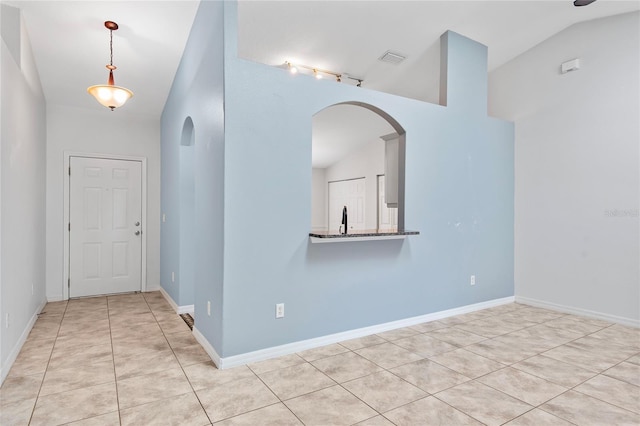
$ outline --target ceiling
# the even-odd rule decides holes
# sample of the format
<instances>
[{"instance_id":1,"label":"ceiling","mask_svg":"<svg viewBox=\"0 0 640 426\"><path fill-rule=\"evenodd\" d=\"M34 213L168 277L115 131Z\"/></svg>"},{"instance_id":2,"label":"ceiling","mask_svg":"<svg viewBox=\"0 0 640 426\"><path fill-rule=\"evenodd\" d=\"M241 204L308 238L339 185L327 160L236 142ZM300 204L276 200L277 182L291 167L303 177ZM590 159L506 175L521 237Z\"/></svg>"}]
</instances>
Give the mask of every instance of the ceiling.
<instances>
[{"instance_id":1,"label":"ceiling","mask_svg":"<svg viewBox=\"0 0 640 426\"><path fill-rule=\"evenodd\" d=\"M119 24L119 29L113 33L114 64L119 68L114 73L115 85L127 87L134 92L134 97L120 110L115 110L113 114L143 115L158 118L164 106L188 37L199 2L190 0L174 1L6 1L1 2L21 9L28 32L46 100L51 103L110 112L86 92L86 87L97 84L106 84L109 75L105 65L109 63L109 32L104 26L104 21L111 20Z\"/></svg>"},{"instance_id":2,"label":"ceiling","mask_svg":"<svg viewBox=\"0 0 640 426\"><path fill-rule=\"evenodd\" d=\"M364 80L362 87L436 103L438 99L439 75L439 36L449 29L489 46L489 70L496 68L574 23L640 9L639 1L599 0L589 6L576 8L571 0L503 1L361 1L251 1L239 0L239 56L277 67L289 61L351 75ZM165 102L186 42L199 2L190 0L168 1L64 1L0 0L5 4L22 9L47 102L109 112L86 93L86 87L106 82L109 34L102 24L106 20L114 20L121 28L114 33L115 84L132 89L136 96L115 113L159 117ZM313 122L315 127L330 130L339 119L346 135L354 133L346 127L368 128L370 114L357 112L352 106L353 113L326 114L327 123L321 123L322 116ZM399 65L384 63L377 58L389 49L404 54L407 59ZM334 144L348 146L354 138L334 135L330 138Z\"/></svg>"},{"instance_id":3,"label":"ceiling","mask_svg":"<svg viewBox=\"0 0 640 426\"><path fill-rule=\"evenodd\" d=\"M572 0L442 1L357 1L257 1L239 0L239 56L258 62L278 66L287 61L347 74L364 79L362 87L435 103L439 96L439 38L446 30L452 30L489 47L488 66L491 71L573 24L587 20L640 10L640 2L636 0L621 1L599 0L589 6L574 7ZM406 55L406 60L397 65L382 62L377 59L388 49Z\"/></svg>"},{"instance_id":4,"label":"ceiling","mask_svg":"<svg viewBox=\"0 0 640 426\"><path fill-rule=\"evenodd\" d=\"M239 0L239 56L268 65L281 66L287 61L363 79L362 87L438 104L439 92L439 38L446 30L452 30L489 46L489 71L500 66L562 30L578 22L639 10L640 1L599 0L587 7L574 7L571 0L503 1L356 1L259 1ZM326 167L366 143L392 131L388 125L378 115L353 105L324 109L313 118L313 167ZM382 62L377 59L388 50L403 54L407 59L397 65ZM355 84L355 80L343 79L341 84Z\"/></svg>"}]
</instances>

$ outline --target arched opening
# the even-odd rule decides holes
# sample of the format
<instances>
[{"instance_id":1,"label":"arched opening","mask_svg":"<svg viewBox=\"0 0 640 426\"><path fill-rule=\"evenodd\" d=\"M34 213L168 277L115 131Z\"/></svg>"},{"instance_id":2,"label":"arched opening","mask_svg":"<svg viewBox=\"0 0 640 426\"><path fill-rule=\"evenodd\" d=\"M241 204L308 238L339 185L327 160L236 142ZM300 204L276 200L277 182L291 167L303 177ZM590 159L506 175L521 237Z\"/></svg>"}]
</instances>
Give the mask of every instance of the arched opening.
<instances>
[{"instance_id":1,"label":"arched opening","mask_svg":"<svg viewBox=\"0 0 640 426\"><path fill-rule=\"evenodd\" d=\"M195 278L196 236L195 229L195 131L192 119L188 117L184 121L179 150L180 178L180 234L179 267L179 281L180 305L192 305L194 300Z\"/></svg>"},{"instance_id":2,"label":"arched opening","mask_svg":"<svg viewBox=\"0 0 640 426\"><path fill-rule=\"evenodd\" d=\"M344 231L342 216L345 206L348 214L348 231L374 231L379 232L404 231L405 132L401 125L387 113L372 105L359 102L346 102L330 106L313 115L312 146L312 212L311 223L313 232L324 232L335 233Z\"/></svg>"}]
</instances>

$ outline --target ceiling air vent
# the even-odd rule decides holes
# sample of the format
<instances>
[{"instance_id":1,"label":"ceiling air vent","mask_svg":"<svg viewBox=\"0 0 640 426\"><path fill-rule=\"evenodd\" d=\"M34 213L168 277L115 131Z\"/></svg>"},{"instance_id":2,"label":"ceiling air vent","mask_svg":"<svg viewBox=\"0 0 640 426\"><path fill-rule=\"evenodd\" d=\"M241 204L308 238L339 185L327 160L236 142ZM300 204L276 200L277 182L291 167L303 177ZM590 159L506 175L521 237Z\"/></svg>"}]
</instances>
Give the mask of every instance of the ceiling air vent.
<instances>
[{"instance_id":1,"label":"ceiling air vent","mask_svg":"<svg viewBox=\"0 0 640 426\"><path fill-rule=\"evenodd\" d=\"M405 60L406 58L405 56L399 53L388 50L383 55L378 58L381 61L393 64L398 64Z\"/></svg>"}]
</instances>

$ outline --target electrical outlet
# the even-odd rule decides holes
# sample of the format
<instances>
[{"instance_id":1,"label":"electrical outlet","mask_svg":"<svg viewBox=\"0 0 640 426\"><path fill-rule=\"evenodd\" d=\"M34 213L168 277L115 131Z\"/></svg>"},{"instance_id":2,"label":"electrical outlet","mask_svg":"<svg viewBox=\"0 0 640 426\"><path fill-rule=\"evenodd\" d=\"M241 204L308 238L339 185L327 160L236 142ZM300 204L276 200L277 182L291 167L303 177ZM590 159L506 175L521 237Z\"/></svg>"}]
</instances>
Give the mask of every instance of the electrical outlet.
<instances>
[{"instance_id":1,"label":"electrical outlet","mask_svg":"<svg viewBox=\"0 0 640 426\"><path fill-rule=\"evenodd\" d=\"M162 222L165 223L166 221L166 214L163 213L162 216Z\"/></svg>"},{"instance_id":2,"label":"electrical outlet","mask_svg":"<svg viewBox=\"0 0 640 426\"><path fill-rule=\"evenodd\" d=\"M5 319L5 328L9 328L10 324L10 315L11 314L7 313Z\"/></svg>"},{"instance_id":3,"label":"electrical outlet","mask_svg":"<svg viewBox=\"0 0 640 426\"><path fill-rule=\"evenodd\" d=\"M207 315L210 316L211 316L211 302L209 301L207 301Z\"/></svg>"},{"instance_id":4,"label":"electrical outlet","mask_svg":"<svg viewBox=\"0 0 640 426\"><path fill-rule=\"evenodd\" d=\"M284 316L284 303L278 303L280 304L276 304L276 319L283 318Z\"/></svg>"},{"instance_id":5,"label":"electrical outlet","mask_svg":"<svg viewBox=\"0 0 640 426\"><path fill-rule=\"evenodd\" d=\"M171 279L172 283L175 283L175 272L172 272L171 275Z\"/></svg>"},{"instance_id":6,"label":"electrical outlet","mask_svg":"<svg viewBox=\"0 0 640 426\"><path fill-rule=\"evenodd\" d=\"M476 279L475 275L471 275L470 278L470 285L473 286L476 284Z\"/></svg>"}]
</instances>

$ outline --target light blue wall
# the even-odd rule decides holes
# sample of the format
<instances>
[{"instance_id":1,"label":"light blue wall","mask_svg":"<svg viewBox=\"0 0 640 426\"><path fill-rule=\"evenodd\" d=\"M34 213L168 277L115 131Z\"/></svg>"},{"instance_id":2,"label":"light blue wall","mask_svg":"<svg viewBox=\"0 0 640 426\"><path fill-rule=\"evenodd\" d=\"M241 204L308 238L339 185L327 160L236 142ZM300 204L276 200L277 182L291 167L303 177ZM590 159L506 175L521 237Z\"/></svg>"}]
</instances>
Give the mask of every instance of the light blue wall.
<instances>
[{"instance_id":1,"label":"light blue wall","mask_svg":"<svg viewBox=\"0 0 640 426\"><path fill-rule=\"evenodd\" d=\"M196 137L196 221L199 235L195 300L195 324L223 358L269 347L513 295L513 124L486 117L486 47L451 32L448 37L449 107L445 107L304 76L237 58L237 4L203 1L163 117L163 210L176 213L177 143L169 140L189 114L194 118ZM422 233L404 240L312 245L308 238L311 209L311 149L312 115L328 106L345 101L364 102L388 112L406 131L406 189L405 228ZM163 286L167 287L167 264L177 259L172 243L179 240L174 224L163 226ZM483 62L463 71L460 59L468 55ZM275 320L275 303L285 303L286 318ZM220 67L224 62L224 129L219 120L223 115ZM212 318L206 315L206 298L212 298L216 312ZM224 49L220 36L222 8L224 12ZM454 81L471 90L455 93ZM477 276L476 286L468 285L471 273ZM190 72L186 63L199 67Z\"/></svg>"},{"instance_id":2,"label":"light blue wall","mask_svg":"<svg viewBox=\"0 0 640 426\"><path fill-rule=\"evenodd\" d=\"M180 199L179 203L180 209L180 223L179 268L180 272L179 277L180 300L182 305L192 305L194 298L196 257L197 253L195 240L196 236L195 211L195 134L192 120L189 116L184 123L182 134L180 150Z\"/></svg>"},{"instance_id":3,"label":"light blue wall","mask_svg":"<svg viewBox=\"0 0 640 426\"><path fill-rule=\"evenodd\" d=\"M217 348L222 346L223 210L224 153L223 70L223 1L201 1L187 44L162 116L162 195L161 207L166 216L166 222L162 224L161 237L161 285L179 305L195 304L197 329ZM196 253L194 279L197 284L194 289L192 298L184 297L189 292L181 288L179 267L180 259L179 247L180 239L180 150L183 125L187 116L193 119L195 137L194 148L195 204ZM211 317L206 316L206 302L211 301L212 313ZM176 284L171 283L171 271L176 272Z\"/></svg>"},{"instance_id":4,"label":"light blue wall","mask_svg":"<svg viewBox=\"0 0 640 426\"><path fill-rule=\"evenodd\" d=\"M488 82L487 70L488 52L487 47L454 32L448 31L441 36L440 65L441 76L440 83L440 104L458 110L466 115L486 115L487 108Z\"/></svg>"},{"instance_id":5,"label":"light blue wall","mask_svg":"<svg viewBox=\"0 0 640 426\"><path fill-rule=\"evenodd\" d=\"M321 81L237 58L231 50L235 43L236 8L228 2L226 7L225 112L225 225L224 334L222 356L230 356L268 347L513 295L513 124L486 117L486 47L451 32L448 37L450 83L448 108L328 81ZM345 101L360 101L376 106L392 115L406 131L406 228L421 231L421 235L402 241L366 242L313 245L308 238L311 209L311 117L326 106ZM285 303L285 319L274 319L274 304ZM477 286L468 285L471 273L477 276ZM474 58L473 67L463 61L465 57ZM460 91L453 86L456 82L464 88Z\"/></svg>"}]
</instances>

